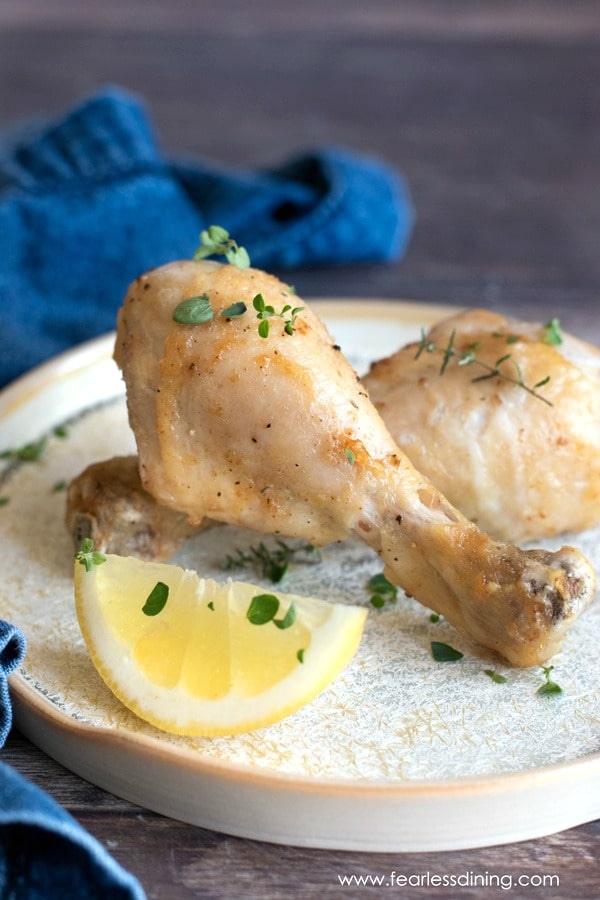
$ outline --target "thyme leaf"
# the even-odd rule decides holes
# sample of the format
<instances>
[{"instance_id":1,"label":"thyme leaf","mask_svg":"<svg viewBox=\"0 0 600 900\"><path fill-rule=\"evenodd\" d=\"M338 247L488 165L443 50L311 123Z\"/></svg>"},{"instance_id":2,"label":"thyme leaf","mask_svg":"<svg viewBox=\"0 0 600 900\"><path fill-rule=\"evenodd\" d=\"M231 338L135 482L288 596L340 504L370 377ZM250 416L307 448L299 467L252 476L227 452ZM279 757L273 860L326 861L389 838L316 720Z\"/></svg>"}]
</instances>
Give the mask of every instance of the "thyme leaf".
<instances>
[{"instance_id":1,"label":"thyme leaf","mask_svg":"<svg viewBox=\"0 0 600 900\"><path fill-rule=\"evenodd\" d=\"M454 662L463 658L464 654L444 642L432 641L431 644L431 651L434 659L438 662Z\"/></svg>"},{"instance_id":2,"label":"thyme leaf","mask_svg":"<svg viewBox=\"0 0 600 900\"><path fill-rule=\"evenodd\" d=\"M292 602L289 607L285 615L282 619L272 619L275 626L282 630L284 630L292 626L296 619L296 608L294 603Z\"/></svg>"},{"instance_id":3,"label":"thyme leaf","mask_svg":"<svg viewBox=\"0 0 600 900\"><path fill-rule=\"evenodd\" d=\"M172 316L173 320L181 324L201 324L212 320L213 316L213 312L210 299L207 294L203 294L196 296L190 297L180 302L173 311Z\"/></svg>"},{"instance_id":4,"label":"thyme leaf","mask_svg":"<svg viewBox=\"0 0 600 900\"><path fill-rule=\"evenodd\" d=\"M246 305L243 301L239 301L234 303L220 313L221 316L227 318L234 318L239 317L244 314L248 310Z\"/></svg>"},{"instance_id":5,"label":"thyme leaf","mask_svg":"<svg viewBox=\"0 0 600 900\"><path fill-rule=\"evenodd\" d=\"M169 593L169 587L165 583L158 581L148 596L142 609L143 613L148 616L157 616L164 608L168 599Z\"/></svg>"},{"instance_id":6,"label":"thyme leaf","mask_svg":"<svg viewBox=\"0 0 600 900\"><path fill-rule=\"evenodd\" d=\"M544 343L554 346L559 345L563 343L563 337L561 331L560 320L554 316L544 327L544 334L543 339Z\"/></svg>"},{"instance_id":7,"label":"thyme leaf","mask_svg":"<svg viewBox=\"0 0 600 900\"><path fill-rule=\"evenodd\" d=\"M275 595L265 593L253 597L246 614L247 619L254 625L263 625L271 622L274 618L279 608L279 600Z\"/></svg>"},{"instance_id":8,"label":"thyme leaf","mask_svg":"<svg viewBox=\"0 0 600 900\"><path fill-rule=\"evenodd\" d=\"M498 684L503 684L507 683L508 679L504 676L494 670L490 669L485 669L484 672L492 681Z\"/></svg>"}]
</instances>

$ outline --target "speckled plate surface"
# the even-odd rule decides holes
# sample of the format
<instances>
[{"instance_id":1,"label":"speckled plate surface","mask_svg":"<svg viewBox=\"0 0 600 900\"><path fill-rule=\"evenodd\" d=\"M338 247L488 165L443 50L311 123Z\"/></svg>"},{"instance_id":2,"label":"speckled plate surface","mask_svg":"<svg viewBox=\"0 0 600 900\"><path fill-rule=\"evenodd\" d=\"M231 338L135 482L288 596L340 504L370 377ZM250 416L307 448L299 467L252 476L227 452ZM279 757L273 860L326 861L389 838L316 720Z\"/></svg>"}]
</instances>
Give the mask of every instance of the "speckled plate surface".
<instances>
[{"instance_id":1,"label":"speckled plate surface","mask_svg":"<svg viewBox=\"0 0 600 900\"><path fill-rule=\"evenodd\" d=\"M63 523L65 494L59 487L93 461L135 449L126 416L122 382L111 357L114 337L109 335L59 357L16 382L0 396L0 450L48 436L42 459L33 463L6 463L0 478L0 495L9 501L0 507L0 543L3 558L0 615L21 627L29 644L23 667L10 678L17 726L36 744L68 768L113 793L174 818L245 837L307 846L372 851L444 850L523 840L556 831L600 816L600 656L600 604L596 603L570 631L562 651L553 661L563 694L543 699L535 693L543 681L542 669L512 670L441 622L431 623L428 611L403 596L382 610L371 609L362 643L355 659L327 691L286 720L250 734L215 739L179 738L160 732L129 713L104 686L88 658L73 609L72 546ZM447 311L429 304L367 301L315 301L316 308L358 371L412 339ZM369 606L368 578L382 569L376 556L360 545L346 543L323 548L319 562L292 566L281 589ZM225 554L257 542L257 535L231 527L206 531L188 542L175 560L208 576L225 580ZM575 543L599 568L600 529L544 544ZM432 639L449 643L465 654L458 664L435 663L429 650ZM491 667L508 679L497 685L483 671ZM254 571L245 569L238 576L267 586Z\"/></svg>"}]
</instances>

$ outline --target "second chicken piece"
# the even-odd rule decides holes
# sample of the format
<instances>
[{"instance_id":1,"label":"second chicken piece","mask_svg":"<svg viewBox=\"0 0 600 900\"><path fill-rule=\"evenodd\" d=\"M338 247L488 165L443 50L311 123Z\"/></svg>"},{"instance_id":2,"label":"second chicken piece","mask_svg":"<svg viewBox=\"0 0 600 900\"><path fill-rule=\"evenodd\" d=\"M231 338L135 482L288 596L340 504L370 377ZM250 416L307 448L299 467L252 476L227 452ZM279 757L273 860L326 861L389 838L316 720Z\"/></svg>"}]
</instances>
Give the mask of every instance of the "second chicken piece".
<instances>
[{"instance_id":1,"label":"second chicken piece","mask_svg":"<svg viewBox=\"0 0 600 900\"><path fill-rule=\"evenodd\" d=\"M394 439L414 463L467 517L489 533L504 540L525 541L588 528L600 523L600 350L558 329L555 324L543 326L481 310L471 310L443 319L418 343L410 344L373 365L363 381ZM489 377L496 367L502 375Z\"/></svg>"}]
</instances>

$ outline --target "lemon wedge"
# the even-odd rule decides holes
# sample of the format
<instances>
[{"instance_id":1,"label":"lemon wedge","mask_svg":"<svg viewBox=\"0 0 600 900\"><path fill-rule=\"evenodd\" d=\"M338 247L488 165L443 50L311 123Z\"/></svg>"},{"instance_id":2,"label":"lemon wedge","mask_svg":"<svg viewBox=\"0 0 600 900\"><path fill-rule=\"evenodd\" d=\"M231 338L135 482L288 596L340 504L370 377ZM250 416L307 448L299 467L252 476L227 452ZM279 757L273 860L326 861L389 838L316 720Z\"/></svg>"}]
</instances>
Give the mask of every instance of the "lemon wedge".
<instances>
[{"instance_id":1,"label":"lemon wedge","mask_svg":"<svg viewBox=\"0 0 600 900\"><path fill-rule=\"evenodd\" d=\"M102 679L121 702L142 719L167 732L184 735L217 736L249 731L279 720L300 708L325 689L351 660L360 642L367 613L365 609L297 595L266 592L264 588L237 581L221 584L174 565L144 562L130 557L107 555L101 564L75 564L74 579L77 618L91 658Z\"/></svg>"}]
</instances>

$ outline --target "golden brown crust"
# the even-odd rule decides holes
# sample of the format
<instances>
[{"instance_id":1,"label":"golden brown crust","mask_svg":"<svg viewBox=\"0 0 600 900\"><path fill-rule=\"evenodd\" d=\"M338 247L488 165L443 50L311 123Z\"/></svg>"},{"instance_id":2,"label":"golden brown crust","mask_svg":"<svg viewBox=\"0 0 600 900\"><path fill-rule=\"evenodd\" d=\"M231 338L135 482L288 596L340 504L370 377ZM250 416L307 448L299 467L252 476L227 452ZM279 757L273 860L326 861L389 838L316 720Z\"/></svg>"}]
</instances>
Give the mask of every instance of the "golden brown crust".
<instances>
[{"instance_id":1,"label":"golden brown crust","mask_svg":"<svg viewBox=\"0 0 600 900\"><path fill-rule=\"evenodd\" d=\"M134 556L146 560L164 560L172 556L183 541L199 529L190 524L184 515L159 506L152 496L143 489L139 474L137 456L114 457L114 458L90 465L70 483L67 495L66 524L77 550L84 538L92 538L95 549L108 553Z\"/></svg>"}]
</instances>

